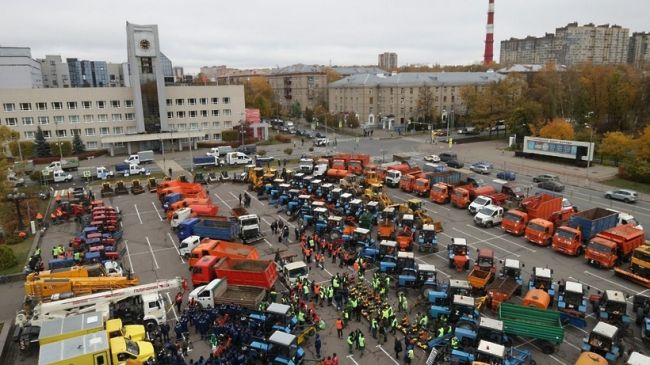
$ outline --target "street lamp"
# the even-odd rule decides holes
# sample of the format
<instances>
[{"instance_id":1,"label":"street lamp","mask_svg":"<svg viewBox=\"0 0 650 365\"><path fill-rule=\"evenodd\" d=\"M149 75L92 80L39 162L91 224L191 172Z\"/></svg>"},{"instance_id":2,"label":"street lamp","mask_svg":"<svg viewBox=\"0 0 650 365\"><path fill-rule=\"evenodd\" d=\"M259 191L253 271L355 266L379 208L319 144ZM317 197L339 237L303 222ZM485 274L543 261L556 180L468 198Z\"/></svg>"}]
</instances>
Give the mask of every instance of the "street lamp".
<instances>
[{"instance_id":1,"label":"street lamp","mask_svg":"<svg viewBox=\"0 0 650 365\"><path fill-rule=\"evenodd\" d=\"M24 230L25 228L20 208L20 202L26 199L26 194L18 191L15 187L12 193L7 194L7 200L12 201L15 203L18 222L17 230L20 231Z\"/></svg>"},{"instance_id":2,"label":"street lamp","mask_svg":"<svg viewBox=\"0 0 650 365\"><path fill-rule=\"evenodd\" d=\"M61 138L58 134L57 132L58 130L58 121L55 120L55 133L57 136L58 141L57 144L59 148L60 156L60 160L63 160L62 148L61 145Z\"/></svg>"}]
</instances>

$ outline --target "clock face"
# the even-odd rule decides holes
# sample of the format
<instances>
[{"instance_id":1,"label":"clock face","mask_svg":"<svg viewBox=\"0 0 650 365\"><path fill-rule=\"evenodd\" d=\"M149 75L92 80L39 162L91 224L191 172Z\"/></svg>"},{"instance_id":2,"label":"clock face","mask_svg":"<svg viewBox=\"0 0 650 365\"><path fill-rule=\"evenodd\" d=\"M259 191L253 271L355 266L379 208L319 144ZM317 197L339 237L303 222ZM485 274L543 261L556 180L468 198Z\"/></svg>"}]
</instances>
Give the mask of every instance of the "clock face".
<instances>
[{"instance_id":1,"label":"clock face","mask_svg":"<svg viewBox=\"0 0 650 365\"><path fill-rule=\"evenodd\" d=\"M145 49L143 50L148 50L150 48L151 44L150 44L149 40L145 39L142 39L139 44L140 48Z\"/></svg>"}]
</instances>

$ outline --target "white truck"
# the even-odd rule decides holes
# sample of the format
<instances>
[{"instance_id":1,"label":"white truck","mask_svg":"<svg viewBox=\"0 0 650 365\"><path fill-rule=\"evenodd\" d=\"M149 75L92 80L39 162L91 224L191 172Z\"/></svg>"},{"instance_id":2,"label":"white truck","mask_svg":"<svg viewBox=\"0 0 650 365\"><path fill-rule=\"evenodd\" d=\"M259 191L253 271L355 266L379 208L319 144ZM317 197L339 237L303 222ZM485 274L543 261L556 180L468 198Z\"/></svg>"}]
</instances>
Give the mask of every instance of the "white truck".
<instances>
[{"instance_id":1,"label":"white truck","mask_svg":"<svg viewBox=\"0 0 650 365\"><path fill-rule=\"evenodd\" d=\"M475 215L481 208L491 205L499 205L495 200L495 199L489 196L482 195L478 195L472 202L468 207L468 210L471 215Z\"/></svg>"},{"instance_id":2,"label":"white truck","mask_svg":"<svg viewBox=\"0 0 650 365\"><path fill-rule=\"evenodd\" d=\"M161 292L176 289L184 285L181 278L157 281L152 283L76 297L49 302L41 302L34 305L30 308L25 308L19 311L15 318L15 326L21 328L14 334L19 338L34 332L34 327L40 327L44 322L73 315L91 312L100 312L105 320L112 318L121 318L124 322L143 323L147 329L167 321L165 303Z\"/></svg>"},{"instance_id":3,"label":"white truck","mask_svg":"<svg viewBox=\"0 0 650 365\"><path fill-rule=\"evenodd\" d=\"M206 153L207 157L208 156L218 157L223 156L230 152L234 151L232 147L230 146L221 146L219 147L214 147L209 149L211 150Z\"/></svg>"},{"instance_id":4,"label":"white truck","mask_svg":"<svg viewBox=\"0 0 650 365\"><path fill-rule=\"evenodd\" d=\"M266 293L265 288L249 286L229 285L226 279L215 279L206 285L200 286L191 291L188 297L189 300L195 300L202 308L215 307L222 304L237 304L247 308L257 310L261 301L265 298Z\"/></svg>"},{"instance_id":5,"label":"white truck","mask_svg":"<svg viewBox=\"0 0 650 365\"><path fill-rule=\"evenodd\" d=\"M293 287L293 286L299 278L302 279L308 279L309 271L308 267L304 261L297 261L285 263L275 261L277 268L280 273L281 278L288 287Z\"/></svg>"},{"instance_id":6,"label":"white truck","mask_svg":"<svg viewBox=\"0 0 650 365\"><path fill-rule=\"evenodd\" d=\"M319 159L314 165L313 171L312 175L315 177L324 177L329 167L329 165L326 159Z\"/></svg>"},{"instance_id":7,"label":"white truck","mask_svg":"<svg viewBox=\"0 0 650 365\"><path fill-rule=\"evenodd\" d=\"M386 185L393 188L399 186L399 182L402 176L402 175L401 171L397 170L389 170L386 172L385 181Z\"/></svg>"},{"instance_id":8,"label":"white truck","mask_svg":"<svg viewBox=\"0 0 650 365\"><path fill-rule=\"evenodd\" d=\"M189 258L191 255L192 250L198 246L201 242L201 237L199 236L193 235L186 238L182 241L181 242L179 246L179 250L180 256L185 258Z\"/></svg>"},{"instance_id":9,"label":"white truck","mask_svg":"<svg viewBox=\"0 0 650 365\"><path fill-rule=\"evenodd\" d=\"M502 207L495 205L487 205L479 210L474 217L474 221L476 225L489 228L495 226L499 226L502 221L504 213L504 209Z\"/></svg>"},{"instance_id":10,"label":"white truck","mask_svg":"<svg viewBox=\"0 0 650 365\"><path fill-rule=\"evenodd\" d=\"M178 227L181 223L187 219L192 217L192 211L190 207L185 207L177 210L173 213L172 218L170 222L171 227L174 229L178 228Z\"/></svg>"},{"instance_id":11,"label":"white truck","mask_svg":"<svg viewBox=\"0 0 650 365\"><path fill-rule=\"evenodd\" d=\"M86 179L108 179L114 177L114 171L110 170L103 166L97 167L83 167L79 169L79 176Z\"/></svg>"},{"instance_id":12,"label":"white truck","mask_svg":"<svg viewBox=\"0 0 650 365\"><path fill-rule=\"evenodd\" d=\"M226 154L225 163L228 165L246 165L251 164L253 163L252 159L245 154L241 152L230 152Z\"/></svg>"},{"instance_id":13,"label":"white truck","mask_svg":"<svg viewBox=\"0 0 650 365\"><path fill-rule=\"evenodd\" d=\"M144 150L146 151L141 151L136 154L131 154L124 162L128 164L145 164L154 162L154 152L151 150Z\"/></svg>"},{"instance_id":14,"label":"white truck","mask_svg":"<svg viewBox=\"0 0 650 365\"><path fill-rule=\"evenodd\" d=\"M305 174L312 174L312 173L314 169L314 162L313 158L310 158L304 157L300 159L299 164L299 171Z\"/></svg>"},{"instance_id":15,"label":"white truck","mask_svg":"<svg viewBox=\"0 0 650 365\"><path fill-rule=\"evenodd\" d=\"M69 182L73 180L73 176L70 174L62 170L50 171L46 169L42 171L42 176L43 182L48 183L54 183Z\"/></svg>"},{"instance_id":16,"label":"white truck","mask_svg":"<svg viewBox=\"0 0 650 365\"><path fill-rule=\"evenodd\" d=\"M69 157L69 158L51 162L45 169L49 171L54 171L61 170L66 171L70 170L75 171L79 166L79 159L76 157Z\"/></svg>"},{"instance_id":17,"label":"white truck","mask_svg":"<svg viewBox=\"0 0 650 365\"><path fill-rule=\"evenodd\" d=\"M129 164L125 163L115 164L115 171L117 175L125 176L140 175L148 175L148 170L139 166L139 165L132 163Z\"/></svg>"},{"instance_id":18,"label":"white truck","mask_svg":"<svg viewBox=\"0 0 650 365\"><path fill-rule=\"evenodd\" d=\"M239 224L240 230L240 238L244 244L248 244L256 242L264 238L260 228L260 220L257 214L249 214L247 215L242 215L238 217Z\"/></svg>"}]
</instances>

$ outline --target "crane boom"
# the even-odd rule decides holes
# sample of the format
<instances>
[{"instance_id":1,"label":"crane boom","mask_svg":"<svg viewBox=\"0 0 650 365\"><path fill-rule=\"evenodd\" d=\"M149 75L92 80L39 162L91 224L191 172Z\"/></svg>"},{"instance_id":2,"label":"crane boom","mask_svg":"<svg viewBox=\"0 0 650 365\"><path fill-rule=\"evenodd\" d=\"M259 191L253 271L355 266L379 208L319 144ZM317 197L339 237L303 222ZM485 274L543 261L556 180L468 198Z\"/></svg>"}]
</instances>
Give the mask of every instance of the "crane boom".
<instances>
[{"instance_id":1,"label":"crane boom","mask_svg":"<svg viewBox=\"0 0 650 365\"><path fill-rule=\"evenodd\" d=\"M37 305L39 313L49 313L53 311L60 311L95 304L106 302L116 302L132 296L139 295L155 294L161 291L176 289L181 286L182 279L179 276L173 279L157 281L153 283L96 293L83 296L45 303L40 303Z\"/></svg>"}]
</instances>

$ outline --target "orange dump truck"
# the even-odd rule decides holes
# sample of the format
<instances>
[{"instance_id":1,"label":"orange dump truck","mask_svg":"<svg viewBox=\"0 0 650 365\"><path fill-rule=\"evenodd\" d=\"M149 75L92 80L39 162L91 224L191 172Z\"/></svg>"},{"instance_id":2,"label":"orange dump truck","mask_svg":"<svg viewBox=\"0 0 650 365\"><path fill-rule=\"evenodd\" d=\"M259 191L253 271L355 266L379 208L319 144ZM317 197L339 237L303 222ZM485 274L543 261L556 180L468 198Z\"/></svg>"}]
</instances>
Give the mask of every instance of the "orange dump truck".
<instances>
[{"instance_id":1,"label":"orange dump truck","mask_svg":"<svg viewBox=\"0 0 650 365\"><path fill-rule=\"evenodd\" d=\"M175 182L175 184L167 185L173 182L162 182L157 188L157 192L158 198L162 201L164 197L168 194L175 193L181 193L185 197L194 196L204 191L203 186L198 183L191 183Z\"/></svg>"},{"instance_id":2,"label":"orange dump truck","mask_svg":"<svg viewBox=\"0 0 650 365\"><path fill-rule=\"evenodd\" d=\"M192 250L188 263L191 268L200 260L205 256L213 256L219 258L227 257L234 258L255 259L259 259L259 254L254 246L231 242L204 238L199 245Z\"/></svg>"},{"instance_id":3,"label":"orange dump truck","mask_svg":"<svg viewBox=\"0 0 650 365\"><path fill-rule=\"evenodd\" d=\"M604 268L612 268L630 260L633 250L644 244L645 239L643 231L635 228L633 224L626 224L609 229L599 233L595 237L591 239L585 251L585 258L588 262Z\"/></svg>"},{"instance_id":4,"label":"orange dump truck","mask_svg":"<svg viewBox=\"0 0 650 365\"><path fill-rule=\"evenodd\" d=\"M504 215L501 225L502 230L514 235L523 235L530 220L537 218L549 221L554 213L562 209L562 197L546 194L540 194L524 199L521 203L520 208L508 210Z\"/></svg>"},{"instance_id":5,"label":"orange dump truck","mask_svg":"<svg viewBox=\"0 0 650 365\"><path fill-rule=\"evenodd\" d=\"M435 184L431 187L429 196L431 200L439 204L445 204L450 202L453 195L453 190L460 188L467 189L472 185L461 182L454 184L450 184L441 182Z\"/></svg>"},{"instance_id":6,"label":"orange dump truck","mask_svg":"<svg viewBox=\"0 0 650 365\"><path fill-rule=\"evenodd\" d=\"M424 174L425 173L418 172L414 173L411 173L404 175L401 177L399 182L399 186L402 191L409 192L407 193L413 192L417 180L423 178Z\"/></svg>"},{"instance_id":7,"label":"orange dump truck","mask_svg":"<svg viewBox=\"0 0 650 365\"><path fill-rule=\"evenodd\" d=\"M457 208L466 209L475 198L480 195L487 195L496 193L496 189L490 185L476 186L472 184L464 187L455 188L452 194L451 199L452 204Z\"/></svg>"},{"instance_id":8,"label":"orange dump truck","mask_svg":"<svg viewBox=\"0 0 650 365\"><path fill-rule=\"evenodd\" d=\"M562 225L557 229L553 239L553 250L562 253L573 256L578 256L582 254L587 243L600 232L616 227L618 223L618 213L616 212L601 208L594 208L571 215L567 225Z\"/></svg>"}]
</instances>

